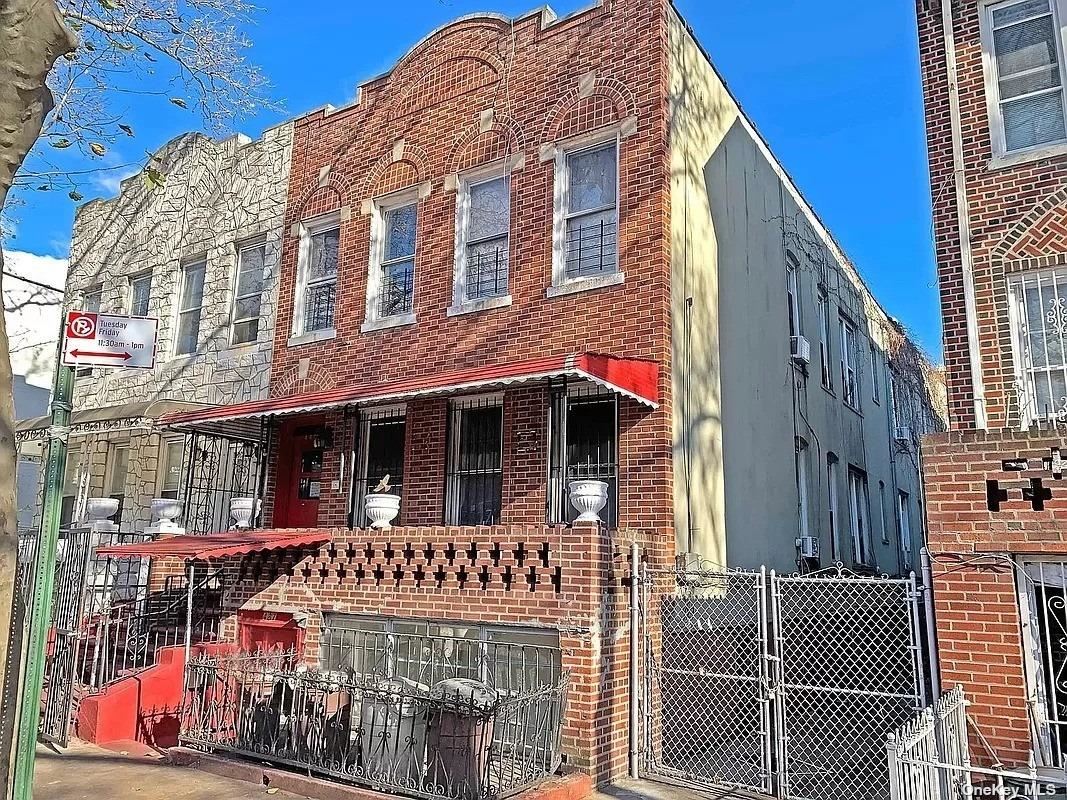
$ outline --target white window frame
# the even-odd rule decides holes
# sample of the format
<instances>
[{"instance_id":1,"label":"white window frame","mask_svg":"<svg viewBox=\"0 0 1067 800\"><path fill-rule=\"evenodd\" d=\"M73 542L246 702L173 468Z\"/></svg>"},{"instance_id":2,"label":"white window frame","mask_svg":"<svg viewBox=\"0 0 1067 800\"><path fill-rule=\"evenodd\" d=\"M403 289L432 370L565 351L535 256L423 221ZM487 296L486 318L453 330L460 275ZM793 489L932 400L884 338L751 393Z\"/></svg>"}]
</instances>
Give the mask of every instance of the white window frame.
<instances>
[{"instance_id":1,"label":"white window frame","mask_svg":"<svg viewBox=\"0 0 1067 800\"><path fill-rule=\"evenodd\" d=\"M239 347L250 346L256 344L262 331L262 325L258 326L256 337L246 341L234 342L236 325L251 322L255 320L262 323L263 319L262 301L268 273L267 260L267 243L264 238L260 237L240 243L237 247L236 262L233 278L233 288L231 300L230 327L228 340L231 346ZM242 295L238 294L240 278L244 253L256 249L263 249L263 276L262 287L260 291ZM258 295L260 299L260 313L256 316L238 320L237 313L238 301L247 299Z\"/></svg>"},{"instance_id":2,"label":"white window frame","mask_svg":"<svg viewBox=\"0 0 1067 800\"><path fill-rule=\"evenodd\" d=\"M871 538L869 488L867 474L855 466L850 465L847 470L850 530L853 549L853 560L857 565L874 566L873 549Z\"/></svg>"},{"instance_id":3,"label":"white window frame","mask_svg":"<svg viewBox=\"0 0 1067 800\"><path fill-rule=\"evenodd\" d=\"M208 287L208 263L206 257L186 261L181 264L178 291L175 304L176 308L173 344L173 354L174 358L190 357L196 355L199 350L203 320L204 302ZM196 342L193 350L185 352L179 350L182 315L198 310L201 316L198 320ZM198 306L182 306L189 269L203 267L204 273L204 280Z\"/></svg>"},{"instance_id":4,"label":"white window frame","mask_svg":"<svg viewBox=\"0 0 1067 800\"><path fill-rule=\"evenodd\" d=\"M898 526L900 541L901 552L907 557L911 556L913 549L911 522L910 512L911 512L910 494L903 490L898 490L898 513L899 517Z\"/></svg>"},{"instance_id":5,"label":"white window frame","mask_svg":"<svg viewBox=\"0 0 1067 800\"><path fill-rule=\"evenodd\" d=\"M335 303L334 322L332 327L310 331L305 330L306 324L306 299L311 253L311 240L314 235L336 229L339 237L337 270L333 280L336 286L335 297L339 297L341 264L343 248L342 213L338 210L299 222L299 240L297 273L294 290L293 313L292 326L288 342L289 346L334 338L336 334L337 318L336 320L337 307ZM329 279L316 280L316 284L327 284Z\"/></svg>"},{"instance_id":6,"label":"white window frame","mask_svg":"<svg viewBox=\"0 0 1067 800\"><path fill-rule=\"evenodd\" d=\"M151 306L151 301L153 281L153 272L150 270L145 270L130 276L128 282L129 313L134 316L148 316ZM134 314L134 309L133 307L135 295L134 288L135 283L147 280L149 285L149 308L145 310L145 314L141 315Z\"/></svg>"},{"instance_id":7,"label":"white window frame","mask_svg":"<svg viewBox=\"0 0 1067 800\"><path fill-rule=\"evenodd\" d=\"M1067 397L1052 398L1057 404L1046 410L1038 407L1035 380L1047 381L1050 398L1052 394L1051 374L1058 370L1063 372L1067 383L1067 267L1050 269L1022 271L1009 276L1009 325L1011 334L1017 398L1021 426L1024 430L1040 420L1050 419L1067 420ZM1065 355L1059 367L1052 366L1036 367L1027 341L1030 323L1027 319L1025 305L1025 288L1038 287L1041 304L1042 330L1050 321L1047 316L1063 309L1062 331L1059 335L1060 345ZM1059 315L1053 324L1061 322Z\"/></svg>"},{"instance_id":8,"label":"white window frame","mask_svg":"<svg viewBox=\"0 0 1067 800\"><path fill-rule=\"evenodd\" d=\"M463 410L496 406L501 409L501 446L500 463L501 485L501 513L503 511L504 437L505 420L504 415L504 393L498 392L475 395L467 395L451 399L449 406L449 437L447 453L447 467L448 477L446 483L445 506L445 524L458 526L459 508L459 491L460 477L458 471L462 438L462 428Z\"/></svg>"},{"instance_id":9,"label":"white window frame","mask_svg":"<svg viewBox=\"0 0 1067 800\"><path fill-rule=\"evenodd\" d=\"M1008 150L1006 144L993 37L992 15L995 9L1015 4L1023 0L997 0L993 2L985 1L980 4L980 28L984 82L990 131L991 145L995 166L1040 159L1053 155L1067 152L1067 136L1058 141L1044 143L1032 147ZM1067 0L1050 0L1050 7L1055 27L1059 31L1058 56L1060 71L1060 90L1061 102L1065 102L1067 91L1067 78L1064 54L1067 50L1067 32L1062 21L1067 19ZM1065 113L1065 130L1067 130L1067 113Z\"/></svg>"},{"instance_id":10,"label":"white window frame","mask_svg":"<svg viewBox=\"0 0 1067 800\"><path fill-rule=\"evenodd\" d=\"M570 138L558 144L555 151L553 198L553 270L552 285L545 293L549 297L621 284L625 279L619 259L622 226L621 211L621 173L623 136L620 127L609 128ZM568 278L566 274L567 242L567 223L571 216L569 212L569 181L568 159L570 155L604 146L614 142L616 159L615 212L616 235L615 260L614 270L597 275ZM593 213L585 210L581 215Z\"/></svg>"},{"instance_id":11,"label":"white window frame","mask_svg":"<svg viewBox=\"0 0 1067 800\"><path fill-rule=\"evenodd\" d=\"M857 337L857 328L851 321L844 316L840 316L840 360L842 384L842 399L846 406L855 410L860 410L861 394L861 385L859 372L856 365L857 353L856 341Z\"/></svg>"},{"instance_id":12,"label":"white window frame","mask_svg":"<svg viewBox=\"0 0 1067 800\"><path fill-rule=\"evenodd\" d=\"M807 443L798 437L796 441L796 449L795 453L798 494L798 501L799 521L798 532L800 537L809 537L809 516L810 512L809 505L808 480L808 448Z\"/></svg>"},{"instance_id":13,"label":"white window frame","mask_svg":"<svg viewBox=\"0 0 1067 800\"><path fill-rule=\"evenodd\" d=\"M359 449L356 476L366 476L369 468L369 444L370 432L373 424L384 419L397 421L405 425L407 424L407 405L403 403L376 406L368 406L361 409L359 437ZM356 495L356 512L355 517L357 525L365 521L365 505L366 495L360 490ZM401 495L401 504L403 504L403 495Z\"/></svg>"},{"instance_id":14,"label":"white window frame","mask_svg":"<svg viewBox=\"0 0 1067 800\"><path fill-rule=\"evenodd\" d=\"M511 196L512 188L511 163L501 160L459 174L457 180L453 288L453 302L446 314L453 316L509 306L513 303L510 291L511 276L510 269L512 237L512 219ZM468 298L466 294L467 286L467 252L470 217L470 191L472 187L500 179L504 179L509 203L509 218L507 240L509 258L508 271L508 290L504 295L484 298Z\"/></svg>"},{"instance_id":15,"label":"white window frame","mask_svg":"<svg viewBox=\"0 0 1067 800\"><path fill-rule=\"evenodd\" d=\"M820 338L820 354L821 382L823 387L832 393L834 388L832 364L832 336L829 295L823 286L819 286L817 300L819 316Z\"/></svg>"},{"instance_id":16,"label":"white window frame","mask_svg":"<svg viewBox=\"0 0 1067 800\"><path fill-rule=\"evenodd\" d=\"M117 493L115 468L119 458L120 453L124 454L125 462L125 469L121 476L121 493L125 496L126 487L130 474L130 464L131 448L128 442L111 442L108 447L105 479L106 483L105 495L111 496Z\"/></svg>"},{"instance_id":17,"label":"white window frame","mask_svg":"<svg viewBox=\"0 0 1067 800\"><path fill-rule=\"evenodd\" d=\"M166 483L166 477L170 463L170 448L177 445L180 449L178 464L178 485L172 490L176 493L176 497L180 497L182 492L182 471L184 464L186 441L185 437L170 437L160 439L159 452L158 489L160 498L164 496L164 492L168 491Z\"/></svg>"},{"instance_id":18,"label":"white window frame","mask_svg":"<svg viewBox=\"0 0 1067 800\"><path fill-rule=\"evenodd\" d=\"M416 322L415 306L416 300L416 286L419 251L418 245L421 223L420 195L422 186L414 186L372 200L370 246L365 313L365 320L361 329L366 332L412 324ZM386 232L384 228L384 217L386 212L414 204L416 211L416 224L415 245L413 254L412 307L411 312L384 317L378 317L378 304L382 281L382 274Z\"/></svg>"}]
</instances>

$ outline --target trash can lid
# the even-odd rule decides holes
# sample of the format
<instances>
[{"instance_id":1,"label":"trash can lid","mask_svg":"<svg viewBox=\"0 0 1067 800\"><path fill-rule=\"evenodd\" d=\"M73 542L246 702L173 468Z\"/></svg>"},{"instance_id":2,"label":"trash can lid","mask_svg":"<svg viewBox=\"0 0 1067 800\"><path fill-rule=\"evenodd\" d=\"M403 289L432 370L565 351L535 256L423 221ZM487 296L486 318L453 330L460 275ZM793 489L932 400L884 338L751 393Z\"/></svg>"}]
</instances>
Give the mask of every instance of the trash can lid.
<instances>
[{"instance_id":1,"label":"trash can lid","mask_svg":"<svg viewBox=\"0 0 1067 800\"><path fill-rule=\"evenodd\" d=\"M431 697L455 702L458 706L454 710L461 712L465 710L484 712L496 704L498 697L497 693L485 683L476 680L464 678L449 678L441 681L435 685L431 691Z\"/></svg>"}]
</instances>

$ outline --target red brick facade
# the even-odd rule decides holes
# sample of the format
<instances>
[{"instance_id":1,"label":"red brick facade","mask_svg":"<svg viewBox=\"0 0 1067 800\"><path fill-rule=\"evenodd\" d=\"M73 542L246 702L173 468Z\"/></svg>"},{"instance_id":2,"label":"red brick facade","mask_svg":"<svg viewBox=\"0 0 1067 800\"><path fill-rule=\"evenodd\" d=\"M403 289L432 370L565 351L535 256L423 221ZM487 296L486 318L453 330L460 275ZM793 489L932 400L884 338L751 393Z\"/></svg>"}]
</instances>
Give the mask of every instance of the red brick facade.
<instances>
[{"instance_id":1,"label":"red brick facade","mask_svg":"<svg viewBox=\"0 0 1067 800\"><path fill-rule=\"evenodd\" d=\"M546 524L550 391L543 385L505 388L503 405L503 467L500 527L444 527L449 398L417 399L406 404L402 525L387 534L347 529L349 490L341 468L356 433L355 411L340 409L294 417L299 425L320 425L333 435L324 457L317 526L337 529L331 546L292 562L252 561L233 574L233 605L309 610L306 657L316 660L323 611L546 627L560 631L563 663L572 680L565 734L568 761L604 779L623 773L626 763L629 636L625 579L629 542L638 541L661 562L671 558L674 549L670 372L670 256L666 98L666 4L644 0L609 0L557 23L535 13L510 23L493 16L465 18L430 35L384 76L364 85L358 104L338 111L318 111L296 120L270 393L275 398L335 387L372 384L551 355L592 352L658 363L660 404L656 410L626 397L618 397L618 529ZM622 284L551 297L555 163L542 155L556 141L610 126L619 128L618 249ZM511 161L510 306L451 316L458 172L505 158ZM416 185L419 189L413 324L364 333L373 198ZM301 344L291 343L302 223L332 211L341 215L335 337ZM270 525L280 490L275 464L268 471L263 523ZM287 431L273 437L272 453L279 453Z\"/></svg>"},{"instance_id":2,"label":"red brick facade","mask_svg":"<svg viewBox=\"0 0 1067 800\"><path fill-rule=\"evenodd\" d=\"M961 136L977 327L987 429L978 431L964 296L965 288L954 168L949 79L942 14L944 0L920 0L916 3L926 115L937 265L941 296L951 433L927 438L923 460L929 515L929 547L934 561L934 588L942 680L946 688L962 682L974 703L969 710L1001 760L1022 764L1037 744L1027 697L1037 703L1034 680L1027 681L1024 656L1028 633L1024 629L1019 603L1027 603L1020 563L1033 556L1064 558L1067 553L1067 491L1042 462L1066 442L1058 429L1021 432L1009 309L1007 275L1067 263L1067 155L1003 158L994 153L983 64L980 7L976 0L952 3L954 45L957 60ZM1052 493L1041 509L1029 500L1032 478ZM1005 471L1005 460L1028 459L1027 471ZM988 763L991 754L982 750L980 757Z\"/></svg>"}]
</instances>

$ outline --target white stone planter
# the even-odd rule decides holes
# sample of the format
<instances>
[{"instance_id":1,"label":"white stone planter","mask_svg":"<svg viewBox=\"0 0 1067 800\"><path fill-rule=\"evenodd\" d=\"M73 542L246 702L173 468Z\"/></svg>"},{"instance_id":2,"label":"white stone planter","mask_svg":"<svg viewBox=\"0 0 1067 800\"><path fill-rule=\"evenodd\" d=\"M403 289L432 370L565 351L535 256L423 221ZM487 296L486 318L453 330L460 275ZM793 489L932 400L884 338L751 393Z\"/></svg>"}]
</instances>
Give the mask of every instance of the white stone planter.
<instances>
[{"instance_id":1,"label":"white stone planter","mask_svg":"<svg viewBox=\"0 0 1067 800\"><path fill-rule=\"evenodd\" d=\"M575 522L601 522L599 512L607 505L608 495L608 484L604 481L589 479L571 481L568 486L570 503L580 513Z\"/></svg>"},{"instance_id":2,"label":"white stone planter","mask_svg":"<svg viewBox=\"0 0 1067 800\"><path fill-rule=\"evenodd\" d=\"M119 500L115 498L106 497L104 498L88 498L86 502L86 513L89 523L100 522L108 522L113 515L119 510Z\"/></svg>"},{"instance_id":3,"label":"white stone planter","mask_svg":"<svg viewBox=\"0 0 1067 800\"><path fill-rule=\"evenodd\" d=\"M174 519L181 514L183 505L180 500L169 498L156 498L151 501L151 512L153 518L160 527L175 526Z\"/></svg>"},{"instance_id":4,"label":"white stone planter","mask_svg":"<svg viewBox=\"0 0 1067 800\"><path fill-rule=\"evenodd\" d=\"M391 528L392 521L398 516L400 503L400 496L386 493L373 493L365 495L365 513L371 522L370 528L383 530Z\"/></svg>"},{"instance_id":5,"label":"white stone planter","mask_svg":"<svg viewBox=\"0 0 1067 800\"><path fill-rule=\"evenodd\" d=\"M233 528L240 529L246 529L251 527L254 520L258 515L260 504L257 499L250 497L237 497L230 500L230 515L234 522Z\"/></svg>"}]
</instances>

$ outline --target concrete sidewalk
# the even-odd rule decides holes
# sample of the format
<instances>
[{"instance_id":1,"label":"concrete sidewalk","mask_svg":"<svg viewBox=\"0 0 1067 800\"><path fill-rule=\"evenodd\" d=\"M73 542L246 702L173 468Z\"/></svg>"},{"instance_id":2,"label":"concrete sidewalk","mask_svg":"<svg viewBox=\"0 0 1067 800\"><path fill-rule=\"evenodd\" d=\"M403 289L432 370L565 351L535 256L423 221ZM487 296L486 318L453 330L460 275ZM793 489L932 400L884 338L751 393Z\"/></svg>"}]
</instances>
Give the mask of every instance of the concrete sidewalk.
<instances>
[{"instance_id":1,"label":"concrete sidewalk","mask_svg":"<svg viewBox=\"0 0 1067 800\"><path fill-rule=\"evenodd\" d=\"M37 749L34 791L35 800L295 800L298 796L283 791L267 792L268 788L165 763L160 755L141 746L131 744L125 755L118 751L107 750L72 740L70 747L57 752L42 746Z\"/></svg>"}]
</instances>

